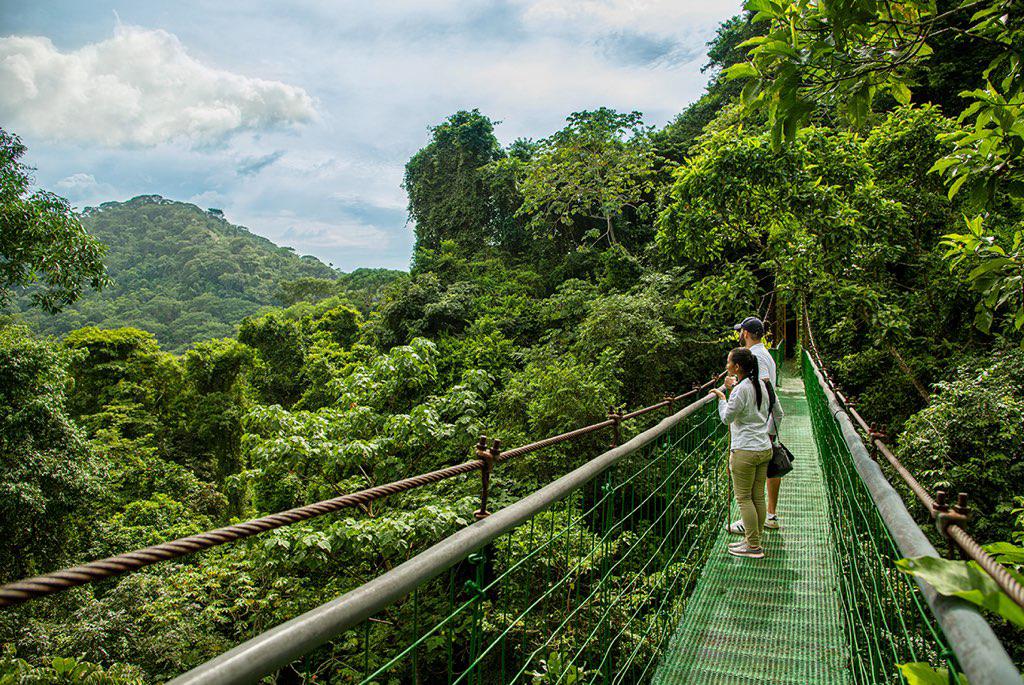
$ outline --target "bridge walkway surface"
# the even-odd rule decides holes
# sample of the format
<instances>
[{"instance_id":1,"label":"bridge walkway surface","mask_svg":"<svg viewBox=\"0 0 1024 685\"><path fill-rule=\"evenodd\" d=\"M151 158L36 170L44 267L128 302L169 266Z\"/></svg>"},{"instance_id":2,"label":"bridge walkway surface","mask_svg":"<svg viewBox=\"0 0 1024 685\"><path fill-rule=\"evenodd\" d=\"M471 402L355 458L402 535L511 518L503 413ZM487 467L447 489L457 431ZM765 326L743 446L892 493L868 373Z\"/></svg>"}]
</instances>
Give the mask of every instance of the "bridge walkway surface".
<instances>
[{"instance_id":1,"label":"bridge walkway surface","mask_svg":"<svg viewBox=\"0 0 1024 685\"><path fill-rule=\"evenodd\" d=\"M850 655L844 630L835 546L828 522L830 508L814 438L803 382L797 366L785 365L779 393L786 415L781 438L795 455L794 471L784 478L779 507L781 530L766 532L764 560L731 558L726 552L726 544L738 539L723 529L652 681L658 685L763 684L851 683ZM739 515L734 502L731 517L734 521Z\"/></svg>"}]
</instances>

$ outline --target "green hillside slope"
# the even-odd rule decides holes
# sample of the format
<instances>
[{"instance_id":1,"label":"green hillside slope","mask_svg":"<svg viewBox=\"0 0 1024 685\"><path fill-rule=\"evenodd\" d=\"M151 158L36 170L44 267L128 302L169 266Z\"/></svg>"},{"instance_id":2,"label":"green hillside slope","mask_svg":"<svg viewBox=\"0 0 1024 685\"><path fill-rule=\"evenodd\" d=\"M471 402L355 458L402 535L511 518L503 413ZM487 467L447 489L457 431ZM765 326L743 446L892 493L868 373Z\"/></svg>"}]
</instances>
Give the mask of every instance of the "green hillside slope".
<instances>
[{"instance_id":1,"label":"green hillside slope","mask_svg":"<svg viewBox=\"0 0 1024 685\"><path fill-rule=\"evenodd\" d=\"M87 229L110 247L105 260L114 284L100 293L90 292L76 304L55 317L28 306L27 296L19 299L16 306L25 320L42 333L61 334L89 324L105 327L132 326L154 332L165 349L179 351L194 341L231 335L240 320L268 304L274 304L282 282L303 278L336 279L339 273L312 256L299 256L291 249L278 246L240 226L232 225L217 212L147 194L124 202L110 202L84 211L83 222Z\"/></svg>"}]
</instances>

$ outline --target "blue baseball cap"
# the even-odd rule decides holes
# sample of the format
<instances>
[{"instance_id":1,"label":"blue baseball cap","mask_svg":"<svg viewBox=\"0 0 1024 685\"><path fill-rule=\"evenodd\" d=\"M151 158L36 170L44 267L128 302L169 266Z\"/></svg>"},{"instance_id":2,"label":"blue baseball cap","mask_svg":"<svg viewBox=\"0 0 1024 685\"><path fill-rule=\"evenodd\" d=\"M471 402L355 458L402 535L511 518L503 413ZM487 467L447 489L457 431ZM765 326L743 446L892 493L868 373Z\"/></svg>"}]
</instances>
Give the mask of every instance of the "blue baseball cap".
<instances>
[{"instance_id":1,"label":"blue baseball cap","mask_svg":"<svg viewBox=\"0 0 1024 685\"><path fill-rule=\"evenodd\" d=\"M748 317L738 324L734 325L734 330L738 331L745 330L752 334L755 338L763 338L765 330L763 322L758 317Z\"/></svg>"}]
</instances>

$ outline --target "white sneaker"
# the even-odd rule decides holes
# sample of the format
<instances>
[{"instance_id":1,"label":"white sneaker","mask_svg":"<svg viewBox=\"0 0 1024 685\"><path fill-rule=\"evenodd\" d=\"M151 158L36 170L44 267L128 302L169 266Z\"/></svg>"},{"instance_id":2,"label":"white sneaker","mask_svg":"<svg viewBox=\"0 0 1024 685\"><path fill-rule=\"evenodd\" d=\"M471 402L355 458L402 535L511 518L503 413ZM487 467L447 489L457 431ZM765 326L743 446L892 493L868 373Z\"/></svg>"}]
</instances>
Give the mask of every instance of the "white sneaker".
<instances>
[{"instance_id":1,"label":"white sneaker","mask_svg":"<svg viewBox=\"0 0 1024 685\"><path fill-rule=\"evenodd\" d=\"M753 548L744 543L743 545L735 547L729 547L728 552L731 555L741 557L757 559L764 558L764 552L762 548Z\"/></svg>"},{"instance_id":2,"label":"white sneaker","mask_svg":"<svg viewBox=\"0 0 1024 685\"><path fill-rule=\"evenodd\" d=\"M764 525L764 529L769 529L776 530L781 528L780 523L777 515L769 514L766 519Z\"/></svg>"},{"instance_id":3,"label":"white sneaker","mask_svg":"<svg viewBox=\"0 0 1024 685\"><path fill-rule=\"evenodd\" d=\"M731 523L726 524L725 528L729 533L737 535L745 535L745 529L742 520L738 520Z\"/></svg>"}]
</instances>

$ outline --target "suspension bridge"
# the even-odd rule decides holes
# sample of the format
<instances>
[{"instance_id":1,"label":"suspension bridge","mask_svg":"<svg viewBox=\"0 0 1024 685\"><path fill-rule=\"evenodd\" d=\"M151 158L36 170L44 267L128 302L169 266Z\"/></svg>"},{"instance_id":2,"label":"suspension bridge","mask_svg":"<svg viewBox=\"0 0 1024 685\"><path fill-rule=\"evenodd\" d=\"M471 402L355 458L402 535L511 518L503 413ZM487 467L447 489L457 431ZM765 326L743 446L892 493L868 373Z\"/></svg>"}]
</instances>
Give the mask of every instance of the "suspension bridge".
<instances>
[{"instance_id":1,"label":"suspension bridge","mask_svg":"<svg viewBox=\"0 0 1024 685\"><path fill-rule=\"evenodd\" d=\"M833 552L840 543L829 525L831 505L814 441L802 379L791 366L779 391L785 414L785 442L794 455L794 471L785 477L784 529L766 531L764 563L753 563L721 553L735 538L721 528L693 594L684 607L679 625L661 657L654 683L853 683L851 651L843 633L838 556ZM734 504L730 520L739 517Z\"/></svg>"},{"instance_id":2,"label":"suspension bridge","mask_svg":"<svg viewBox=\"0 0 1024 685\"><path fill-rule=\"evenodd\" d=\"M363 684L624 683L691 684L904 683L899 664L920 663L946 670L949 683L1021 683L1021 677L984 618L967 602L939 595L929 585L897 571L893 562L907 556L938 556L872 455L897 461L875 434L857 434L860 418L826 376L807 327L805 348L777 380L787 417L782 436L796 457L794 472L786 478L781 501L782 529L767 532L765 560L736 559L725 554L724 523L735 516L726 467L726 433L705 385L627 415L612 409L607 421L509 451L481 439L475 460L444 470L2 587L0 606L18 603L447 478L481 472L481 500L477 521L354 590L270 630L172 680L172 684L257 682L275 674L279 682L320 681ZM510 506L488 512L489 474L500 462L598 431L612 432L612 448ZM1019 604L1021 590L964 531L964 516L937 503L935 517ZM622 428L631 419L667 410L668 416L623 443Z\"/></svg>"}]
</instances>

